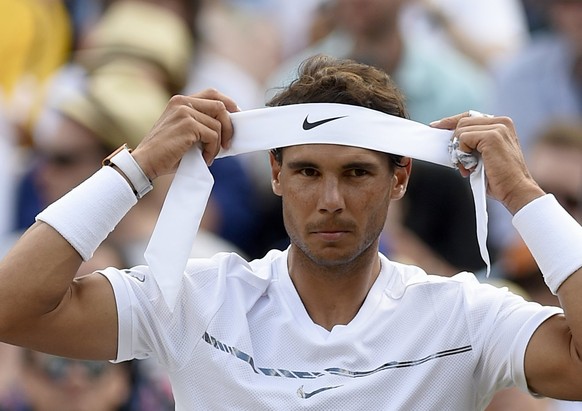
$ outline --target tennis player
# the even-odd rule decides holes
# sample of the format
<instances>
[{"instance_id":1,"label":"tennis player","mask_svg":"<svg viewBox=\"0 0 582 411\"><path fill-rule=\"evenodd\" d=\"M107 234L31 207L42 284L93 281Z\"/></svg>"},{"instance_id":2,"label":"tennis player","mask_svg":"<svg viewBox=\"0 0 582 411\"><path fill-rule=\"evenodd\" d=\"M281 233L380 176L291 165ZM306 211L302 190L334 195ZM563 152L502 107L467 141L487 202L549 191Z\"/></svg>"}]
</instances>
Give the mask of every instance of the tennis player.
<instances>
[{"instance_id":1,"label":"tennis player","mask_svg":"<svg viewBox=\"0 0 582 411\"><path fill-rule=\"evenodd\" d=\"M366 125L339 117L305 117L303 131L323 134L325 128L341 121L359 137L350 144L301 144L282 147L270 152L272 189L283 200L283 218L291 243L287 250L271 250L263 258L249 262L229 252L207 259L190 259L180 280L176 306L166 304L160 284L146 265L125 270L108 268L76 280L74 276L83 259L87 259L122 217L150 190L152 179L174 172L185 153L200 144L207 164L232 143L233 129L230 113L238 111L236 102L214 90L173 98L149 134L131 153L125 146L109 157L100 171L44 211L0 264L0 340L66 357L117 361L155 357L169 373L178 410L368 409L373 410L483 410L496 391L514 385L535 395L582 401L582 228L530 177L510 118L469 116L467 112L433 123L433 128L452 130L462 152L479 152L486 170L489 195L500 201L514 215L513 222L537 260L549 289L559 297L563 309L528 302L507 290L479 283L472 274L464 272L450 278L429 275L417 267L393 262L379 252L379 239L391 202L403 198L412 167L411 157L361 147L359 141L392 138L389 128L384 135L366 135ZM303 63L298 79L272 99L270 106L283 106L305 103L343 103L401 118L406 117L403 97L385 73L363 64L317 56ZM269 130L275 143L287 124ZM459 167L465 176L472 171Z\"/></svg>"}]
</instances>

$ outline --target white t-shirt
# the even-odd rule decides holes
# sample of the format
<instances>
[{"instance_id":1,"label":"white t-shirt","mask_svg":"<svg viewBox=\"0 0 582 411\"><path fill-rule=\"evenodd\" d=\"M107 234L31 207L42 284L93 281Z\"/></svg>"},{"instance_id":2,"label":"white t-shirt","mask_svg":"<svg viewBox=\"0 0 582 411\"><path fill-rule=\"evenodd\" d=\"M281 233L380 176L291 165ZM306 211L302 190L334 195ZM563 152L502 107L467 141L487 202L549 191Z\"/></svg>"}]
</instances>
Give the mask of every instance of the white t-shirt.
<instances>
[{"instance_id":1,"label":"white t-shirt","mask_svg":"<svg viewBox=\"0 0 582 411\"><path fill-rule=\"evenodd\" d=\"M528 302L504 289L478 283L472 274L462 273L452 278L429 276L421 269L392 262L381 255L382 270L356 317L347 325L335 327L329 332L311 321L289 277L286 251L271 251L264 258L248 263L236 254L221 253L210 259L189 260L177 305L171 315L147 266L121 271L109 268L103 272L112 284L118 305L119 325L118 362L134 358L156 357L170 374L177 410L276 410L283 409L334 410L338 409L401 410L479 410L485 407L496 390L515 384L526 391L523 361L526 347L531 335L542 322L562 310Z\"/></svg>"}]
</instances>

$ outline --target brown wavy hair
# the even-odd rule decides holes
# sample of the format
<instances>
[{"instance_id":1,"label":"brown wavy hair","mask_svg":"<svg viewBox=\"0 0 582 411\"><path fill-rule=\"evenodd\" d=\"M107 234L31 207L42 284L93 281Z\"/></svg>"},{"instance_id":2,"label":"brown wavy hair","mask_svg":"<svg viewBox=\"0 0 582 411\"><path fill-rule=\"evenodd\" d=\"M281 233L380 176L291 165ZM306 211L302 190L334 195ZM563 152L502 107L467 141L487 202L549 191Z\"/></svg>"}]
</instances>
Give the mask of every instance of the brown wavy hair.
<instances>
[{"instance_id":1,"label":"brown wavy hair","mask_svg":"<svg viewBox=\"0 0 582 411\"><path fill-rule=\"evenodd\" d=\"M364 107L408 119L404 96L387 73L377 68L349 59L340 59L320 54L308 58L299 66L297 78L286 87L282 88L265 104L270 107L306 103L339 103ZM278 162L282 161L282 148L271 150ZM402 156L390 155L392 162L397 165L401 166Z\"/></svg>"}]
</instances>

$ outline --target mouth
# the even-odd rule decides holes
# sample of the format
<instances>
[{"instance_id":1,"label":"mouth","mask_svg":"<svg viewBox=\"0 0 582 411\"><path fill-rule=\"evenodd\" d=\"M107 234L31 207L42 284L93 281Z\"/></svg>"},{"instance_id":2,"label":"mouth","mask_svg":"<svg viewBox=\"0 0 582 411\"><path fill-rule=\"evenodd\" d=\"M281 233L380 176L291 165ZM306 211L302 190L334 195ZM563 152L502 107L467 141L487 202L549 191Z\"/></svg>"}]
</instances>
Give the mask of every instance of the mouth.
<instances>
[{"instance_id":1,"label":"mouth","mask_svg":"<svg viewBox=\"0 0 582 411\"><path fill-rule=\"evenodd\" d=\"M345 229L341 228L319 228L321 229L311 230L311 234L327 242L332 242L339 241L350 233L350 230Z\"/></svg>"}]
</instances>

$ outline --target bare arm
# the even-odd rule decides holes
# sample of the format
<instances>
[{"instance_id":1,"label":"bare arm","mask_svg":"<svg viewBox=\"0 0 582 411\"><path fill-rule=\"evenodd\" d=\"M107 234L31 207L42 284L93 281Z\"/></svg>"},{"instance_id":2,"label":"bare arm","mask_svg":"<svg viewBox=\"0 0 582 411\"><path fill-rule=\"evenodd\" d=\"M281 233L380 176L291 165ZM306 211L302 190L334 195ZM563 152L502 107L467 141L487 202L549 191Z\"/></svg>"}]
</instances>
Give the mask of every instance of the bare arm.
<instances>
[{"instance_id":1,"label":"bare arm","mask_svg":"<svg viewBox=\"0 0 582 411\"><path fill-rule=\"evenodd\" d=\"M22 237L0 264L0 335L5 342L63 355L104 359L114 358L116 353L117 324L115 305L112 291L106 279L98 274L72 281L82 261L77 251L49 225L40 222L34 224Z\"/></svg>"},{"instance_id":2,"label":"bare arm","mask_svg":"<svg viewBox=\"0 0 582 411\"><path fill-rule=\"evenodd\" d=\"M64 356L93 359L114 359L117 352L117 313L113 291L107 279L99 274L93 274L74 280L82 260L76 249L48 224L38 221L24 234L14 247L0 263L0 341L2 341ZM236 104L229 98L213 90L207 90L192 96L177 96L172 99L156 124L132 154L150 179L174 172L183 154L196 144L202 145L204 157L209 164L222 146L228 146L233 133L228 112L237 110Z\"/></svg>"},{"instance_id":3,"label":"bare arm","mask_svg":"<svg viewBox=\"0 0 582 411\"><path fill-rule=\"evenodd\" d=\"M582 270L578 269L560 286L557 293L565 315L556 315L540 325L530 340L525 355L525 372L529 388L534 392L549 397L574 400L582 399L582 331ZM497 118L469 117L467 113L445 119L433 125L440 128L455 129L454 135L459 138L461 149L467 152L476 150L481 153L485 166L488 183L488 194L504 204L511 213L515 214L526 205L545 194L533 179L526 166L511 119L502 117ZM464 175L468 175L469 171L461 170Z\"/></svg>"}]
</instances>

